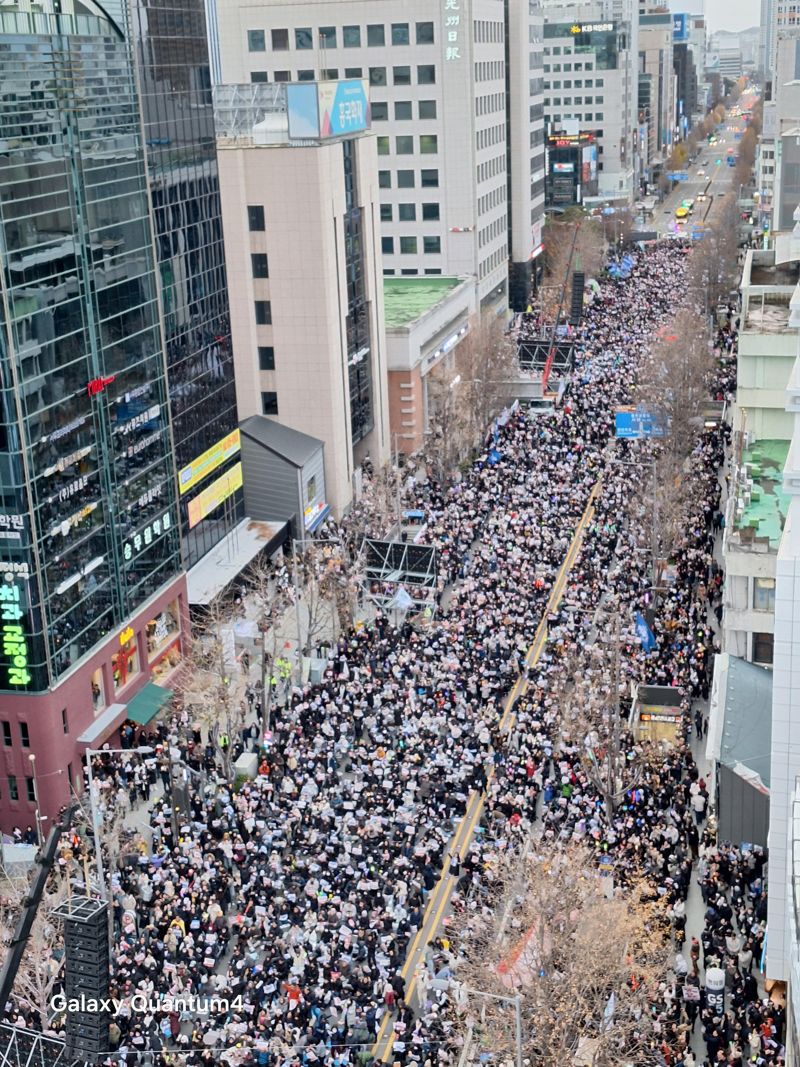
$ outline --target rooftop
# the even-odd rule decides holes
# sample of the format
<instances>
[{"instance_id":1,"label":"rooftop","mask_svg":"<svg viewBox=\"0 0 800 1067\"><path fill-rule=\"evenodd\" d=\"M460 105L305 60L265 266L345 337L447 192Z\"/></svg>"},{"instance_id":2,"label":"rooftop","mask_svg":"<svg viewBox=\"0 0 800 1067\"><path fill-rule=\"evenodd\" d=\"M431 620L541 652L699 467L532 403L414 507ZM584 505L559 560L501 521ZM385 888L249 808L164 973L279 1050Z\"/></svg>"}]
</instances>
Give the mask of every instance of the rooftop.
<instances>
[{"instance_id":1,"label":"rooftop","mask_svg":"<svg viewBox=\"0 0 800 1067\"><path fill-rule=\"evenodd\" d=\"M744 450L742 460L753 483L750 493L750 501L745 506L743 514L736 524L737 530L753 530L752 537L768 538L771 551L778 548L791 497L783 489L783 472L790 445L788 440L763 440Z\"/></svg>"},{"instance_id":2,"label":"rooftop","mask_svg":"<svg viewBox=\"0 0 800 1067\"><path fill-rule=\"evenodd\" d=\"M406 326L439 304L448 294L462 283L462 279L456 277L427 276L423 277L384 277L385 325L390 328Z\"/></svg>"}]
</instances>

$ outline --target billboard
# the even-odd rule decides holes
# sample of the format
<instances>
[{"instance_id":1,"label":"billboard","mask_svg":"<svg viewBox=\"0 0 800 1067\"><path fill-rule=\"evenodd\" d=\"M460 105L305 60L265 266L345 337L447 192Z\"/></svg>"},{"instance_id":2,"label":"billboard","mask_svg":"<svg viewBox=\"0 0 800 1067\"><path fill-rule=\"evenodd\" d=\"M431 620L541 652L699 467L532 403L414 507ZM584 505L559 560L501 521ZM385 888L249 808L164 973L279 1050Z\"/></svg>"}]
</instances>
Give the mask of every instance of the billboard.
<instances>
[{"instance_id":1,"label":"billboard","mask_svg":"<svg viewBox=\"0 0 800 1067\"><path fill-rule=\"evenodd\" d=\"M218 441L207 450L184 467L178 472L179 492L181 496L188 491L240 450L240 432L238 428Z\"/></svg>"},{"instance_id":2,"label":"billboard","mask_svg":"<svg viewBox=\"0 0 800 1067\"><path fill-rule=\"evenodd\" d=\"M367 80L355 80L300 83L293 83L286 86L287 107L290 139L301 140L348 136L371 128L371 115Z\"/></svg>"},{"instance_id":3,"label":"billboard","mask_svg":"<svg viewBox=\"0 0 800 1067\"><path fill-rule=\"evenodd\" d=\"M688 24L689 16L685 13L673 13L673 42L684 42L688 40L689 34L689 28Z\"/></svg>"},{"instance_id":4,"label":"billboard","mask_svg":"<svg viewBox=\"0 0 800 1067\"><path fill-rule=\"evenodd\" d=\"M189 529L194 527L212 512L241 487L243 483L242 465L241 461L213 482L188 504Z\"/></svg>"},{"instance_id":5,"label":"billboard","mask_svg":"<svg viewBox=\"0 0 800 1067\"><path fill-rule=\"evenodd\" d=\"M573 162L553 162L552 168L554 173L574 173L575 165Z\"/></svg>"}]
</instances>

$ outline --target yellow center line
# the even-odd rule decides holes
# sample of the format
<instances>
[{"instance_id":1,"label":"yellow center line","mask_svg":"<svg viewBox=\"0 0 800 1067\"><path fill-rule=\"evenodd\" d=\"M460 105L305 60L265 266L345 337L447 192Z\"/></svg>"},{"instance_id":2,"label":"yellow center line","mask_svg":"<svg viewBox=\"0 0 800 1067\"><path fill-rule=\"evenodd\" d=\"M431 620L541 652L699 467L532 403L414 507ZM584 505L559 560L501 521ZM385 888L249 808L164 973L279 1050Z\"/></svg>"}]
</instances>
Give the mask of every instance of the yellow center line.
<instances>
[{"instance_id":1,"label":"yellow center line","mask_svg":"<svg viewBox=\"0 0 800 1067\"><path fill-rule=\"evenodd\" d=\"M436 886L430 895L423 916L423 921L412 942L400 973L406 982L405 999L410 1000L416 985L417 967L425 947L438 931L448 905L455 879L449 873L449 861L446 860ZM547 640L547 619L558 607L572 567L577 557L587 525L593 517L596 499L602 484L597 482L590 493L586 507L577 526L566 556L557 574L544 611L526 655L526 662L531 668L537 665ZM484 794L472 792L465 812L453 837L449 851L461 859L473 836L485 804L485 799L495 773L492 767L487 777L487 786ZM393 1022L392 1013L385 1011L372 1052L373 1058L387 1063L392 1051L391 1028ZM527 679L519 675L507 699L500 725L501 731L512 731L516 718L513 710L518 697L526 692L528 685Z\"/></svg>"}]
</instances>

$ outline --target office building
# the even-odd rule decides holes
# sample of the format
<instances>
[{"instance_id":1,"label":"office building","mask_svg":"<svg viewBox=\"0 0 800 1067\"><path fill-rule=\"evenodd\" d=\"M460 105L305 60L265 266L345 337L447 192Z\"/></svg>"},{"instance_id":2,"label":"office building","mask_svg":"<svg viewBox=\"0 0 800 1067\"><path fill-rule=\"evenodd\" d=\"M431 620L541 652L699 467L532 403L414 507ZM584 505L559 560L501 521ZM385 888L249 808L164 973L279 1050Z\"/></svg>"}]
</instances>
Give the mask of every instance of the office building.
<instances>
[{"instance_id":1,"label":"office building","mask_svg":"<svg viewBox=\"0 0 800 1067\"><path fill-rule=\"evenodd\" d=\"M639 121L646 131L646 143L640 145L643 175L651 183L656 173L671 151L673 141L676 109L673 70L673 17L669 12L649 10L639 15Z\"/></svg>"},{"instance_id":2,"label":"office building","mask_svg":"<svg viewBox=\"0 0 800 1067\"><path fill-rule=\"evenodd\" d=\"M0 826L33 823L36 806L52 815L80 783L83 745L102 741L125 717L153 711L168 691L146 683L169 672L183 630L186 608L165 354L138 98L130 48L119 26L90 0L77 6L68 1L31 10L0 8L0 72L4 100L0 117L2 339L0 343L0 577L0 714L5 762L0 788Z\"/></svg>"},{"instance_id":3,"label":"office building","mask_svg":"<svg viewBox=\"0 0 800 1067\"><path fill-rule=\"evenodd\" d=\"M375 137L368 132L369 98L366 81L223 85L215 88L221 190L224 216L239 417L266 416L323 442L327 503L338 517L348 508L357 489L356 470L367 455L377 468L388 458L390 445L380 243L380 201ZM355 119L339 128L341 103Z\"/></svg>"},{"instance_id":4,"label":"office building","mask_svg":"<svg viewBox=\"0 0 800 1067\"><path fill-rule=\"evenodd\" d=\"M217 29L223 80L228 83L366 79L369 83L373 130L377 137L383 271L389 276L439 275L474 278L479 307L502 311L508 304L509 259L513 264L515 294L525 288L531 261L541 246L543 156L541 132L541 44L535 7L496 0L432 0L310 0L302 5L283 0L219 0Z\"/></svg>"},{"instance_id":5,"label":"office building","mask_svg":"<svg viewBox=\"0 0 800 1067\"><path fill-rule=\"evenodd\" d=\"M638 191L639 165L636 152L638 140L638 11L630 4L596 2L578 5L566 3L544 7L544 103L547 132L550 137L593 137L597 147L597 193L589 199L630 203ZM588 202L581 192L581 201Z\"/></svg>"},{"instance_id":6,"label":"office building","mask_svg":"<svg viewBox=\"0 0 800 1067\"><path fill-rule=\"evenodd\" d=\"M223 244L204 0L131 0L128 21L138 75L164 316L172 429L179 477L179 505L185 566L190 569L243 519L241 456L235 434L238 426Z\"/></svg>"}]
</instances>

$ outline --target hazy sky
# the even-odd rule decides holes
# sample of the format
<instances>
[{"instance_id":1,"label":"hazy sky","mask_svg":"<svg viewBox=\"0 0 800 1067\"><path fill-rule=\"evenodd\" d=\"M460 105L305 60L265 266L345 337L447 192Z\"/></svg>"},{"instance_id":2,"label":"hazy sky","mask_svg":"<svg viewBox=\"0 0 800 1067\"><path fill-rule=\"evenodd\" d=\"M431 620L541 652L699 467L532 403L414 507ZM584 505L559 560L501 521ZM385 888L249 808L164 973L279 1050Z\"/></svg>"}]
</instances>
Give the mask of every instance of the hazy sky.
<instances>
[{"instance_id":1,"label":"hazy sky","mask_svg":"<svg viewBox=\"0 0 800 1067\"><path fill-rule=\"evenodd\" d=\"M736 31L759 25L760 19L760 3L756 0L705 0L705 10L708 26L711 32L726 29ZM696 2L692 8L692 14L700 5ZM673 0L671 6L675 9Z\"/></svg>"}]
</instances>

